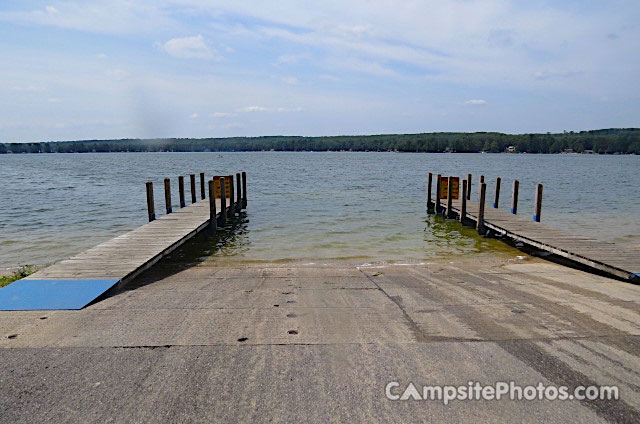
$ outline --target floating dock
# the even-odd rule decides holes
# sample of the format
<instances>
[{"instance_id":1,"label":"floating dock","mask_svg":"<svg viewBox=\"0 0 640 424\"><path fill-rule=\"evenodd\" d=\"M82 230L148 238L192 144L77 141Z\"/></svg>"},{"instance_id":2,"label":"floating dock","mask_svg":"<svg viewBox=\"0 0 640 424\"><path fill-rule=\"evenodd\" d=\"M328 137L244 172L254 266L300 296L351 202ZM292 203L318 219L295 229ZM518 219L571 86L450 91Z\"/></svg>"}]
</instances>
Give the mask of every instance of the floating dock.
<instances>
[{"instance_id":1,"label":"floating dock","mask_svg":"<svg viewBox=\"0 0 640 424\"><path fill-rule=\"evenodd\" d=\"M582 235L573 234L553 228L540 223L542 204L542 185L536 185L535 208L532 220L517 214L519 182L515 181L513 186L511 207L509 211L499 209L500 193L500 177L496 180L494 197L491 206L485 206L486 192L486 184L483 177L480 177L479 202L470 201L471 174L470 173L459 191L459 178L457 184L455 178L437 176L436 187L436 196L432 198L431 188L433 176L429 174L427 201L428 212L440 214L452 219L458 219L465 225L475 226L481 235L494 234L512 241L517 245L520 244L550 253L602 273L632 282L640 282L640 252L627 249L613 243L601 241ZM453 187L452 191L446 188Z\"/></svg>"},{"instance_id":2,"label":"floating dock","mask_svg":"<svg viewBox=\"0 0 640 424\"><path fill-rule=\"evenodd\" d=\"M150 222L132 231L121 235L15 282L0 290L0 310L38 310L81 309L116 285L124 285L197 234L205 230L214 231L246 206L246 174L243 172L242 185L238 173L237 190L233 190L233 178L228 176L224 178L214 177L222 187L215 186L213 179L209 181L209 197L207 202L205 195L204 174L201 174L201 201L196 202L195 183L191 185L193 203L187 206L184 199L183 178L180 179L180 209L173 211L170 186L165 179L165 201L167 213L156 220L152 184L147 182L147 202ZM219 195L215 196L216 187Z\"/></svg>"}]
</instances>

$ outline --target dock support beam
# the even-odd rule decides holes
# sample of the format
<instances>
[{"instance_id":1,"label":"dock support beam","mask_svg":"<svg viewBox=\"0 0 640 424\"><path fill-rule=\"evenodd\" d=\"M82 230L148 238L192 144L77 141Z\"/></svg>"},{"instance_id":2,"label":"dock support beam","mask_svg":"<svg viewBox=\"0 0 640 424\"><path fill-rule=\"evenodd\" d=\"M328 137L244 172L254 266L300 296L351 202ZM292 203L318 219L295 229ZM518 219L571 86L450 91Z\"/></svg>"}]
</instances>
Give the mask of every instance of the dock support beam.
<instances>
[{"instance_id":1,"label":"dock support beam","mask_svg":"<svg viewBox=\"0 0 640 424\"><path fill-rule=\"evenodd\" d=\"M229 208L228 215L229 213L229 218L233 220L235 217L235 206L234 199L235 201L234 184L234 180L232 175L231 175L229 176L228 176L230 183L230 193L229 204Z\"/></svg>"},{"instance_id":2,"label":"dock support beam","mask_svg":"<svg viewBox=\"0 0 640 424\"><path fill-rule=\"evenodd\" d=\"M147 200L148 214L149 222L155 220L155 210L154 201L153 184L150 180L146 184L146 194Z\"/></svg>"},{"instance_id":3,"label":"dock support beam","mask_svg":"<svg viewBox=\"0 0 640 424\"><path fill-rule=\"evenodd\" d=\"M205 175L204 173L200 173L200 181L201 195L201 199L204 200L205 198Z\"/></svg>"},{"instance_id":4,"label":"dock support beam","mask_svg":"<svg viewBox=\"0 0 640 424\"><path fill-rule=\"evenodd\" d=\"M214 234L217 230L216 205L216 201L214 189L214 184L213 180L208 181L209 201L210 208L209 229L210 234Z\"/></svg>"},{"instance_id":5,"label":"dock support beam","mask_svg":"<svg viewBox=\"0 0 640 424\"><path fill-rule=\"evenodd\" d=\"M184 208L186 205L185 199L184 182L184 178L183 176L179 176L179 194L180 208Z\"/></svg>"},{"instance_id":6,"label":"dock support beam","mask_svg":"<svg viewBox=\"0 0 640 424\"><path fill-rule=\"evenodd\" d=\"M440 197L441 187L441 174L438 174L436 178L437 178L436 182L435 207L435 213L440 215L441 211Z\"/></svg>"},{"instance_id":7,"label":"dock support beam","mask_svg":"<svg viewBox=\"0 0 640 424\"><path fill-rule=\"evenodd\" d=\"M533 220L536 222L540 222L541 218L542 197L543 191L543 185L541 184L537 184L536 188L535 199L535 212L533 216Z\"/></svg>"},{"instance_id":8,"label":"dock support beam","mask_svg":"<svg viewBox=\"0 0 640 424\"><path fill-rule=\"evenodd\" d=\"M470 172L467 176L467 200L471 200L471 196L472 180L472 175Z\"/></svg>"},{"instance_id":9,"label":"dock support beam","mask_svg":"<svg viewBox=\"0 0 640 424\"><path fill-rule=\"evenodd\" d=\"M227 209L226 194L225 179L224 177L220 177L221 199L221 224L222 226L226 225L227 219L227 213L228 213Z\"/></svg>"},{"instance_id":10,"label":"dock support beam","mask_svg":"<svg viewBox=\"0 0 640 424\"><path fill-rule=\"evenodd\" d=\"M242 201L243 205L243 209L247 209L247 177L246 172L242 171L242 193L243 197Z\"/></svg>"},{"instance_id":11,"label":"dock support beam","mask_svg":"<svg viewBox=\"0 0 640 424\"><path fill-rule=\"evenodd\" d=\"M462 185L461 207L459 219L462 225L464 225L466 221L467 207L467 197L469 192L468 187L468 182L469 178L466 180L463 180ZM471 174L468 174L468 177L470 177Z\"/></svg>"},{"instance_id":12,"label":"dock support beam","mask_svg":"<svg viewBox=\"0 0 640 424\"><path fill-rule=\"evenodd\" d=\"M480 183L480 193L478 209L477 224L476 228L479 234L484 234L484 213L485 207L486 187L486 183Z\"/></svg>"},{"instance_id":13,"label":"dock support beam","mask_svg":"<svg viewBox=\"0 0 640 424\"><path fill-rule=\"evenodd\" d=\"M169 177L164 179L165 199L166 213L168 214L172 213L172 205L171 194L170 181Z\"/></svg>"},{"instance_id":14,"label":"dock support beam","mask_svg":"<svg viewBox=\"0 0 640 424\"><path fill-rule=\"evenodd\" d=\"M501 182L501 178L497 176L496 180L495 193L493 207L498 209L500 192Z\"/></svg>"},{"instance_id":15,"label":"dock support beam","mask_svg":"<svg viewBox=\"0 0 640 424\"><path fill-rule=\"evenodd\" d=\"M453 183L453 177L449 176L448 179L447 201L447 204L446 217L451 219L455 217L454 216L452 208L452 204L453 196L452 198L453 189L452 191Z\"/></svg>"},{"instance_id":16,"label":"dock support beam","mask_svg":"<svg viewBox=\"0 0 640 424\"><path fill-rule=\"evenodd\" d=\"M241 177L241 173L236 173L236 179L237 197L236 208L238 213L240 213L243 208L242 199Z\"/></svg>"},{"instance_id":17,"label":"dock support beam","mask_svg":"<svg viewBox=\"0 0 640 424\"><path fill-rule=\"evenodd\" d=\"M196 203L196 189L195 176L194 174L190 174L190 184L191 196L191 200L192 204L195 203Z\"/></svg>"},{"instance_id":18,"label":"dock support beam","mask_svg":"<svg viewBox=\"0 0 640 424\"><path fill-rule=\"evenodd\" d=\"M484 175L481 175L480 178L478 190L478 199L479 199L481 187L482 184L485 183Z\"/></svg>"},{"instance_id":19,"label":"dock support beam","mask_svg":"<svg viewBox=\"0 0 640 424\"><path fill-rule=\"evenodd\" d=\"M519 181L518 180L514 180L513 184L512 195L512 200L511 213L513 214L517 214L518 200L519 185Z\"/></svg>"},{"instance_id":20,"label":"dock support beam","mask_svg":"<svg viewBox=\"0 0 640 424\"><path fill-rule=\"evenodd\" d=\"M427 191L427 213L430 214L434 213L434 205L432 199L432 185L433 175L430 171L428 174Z\"/></svg>"}]
</instances>

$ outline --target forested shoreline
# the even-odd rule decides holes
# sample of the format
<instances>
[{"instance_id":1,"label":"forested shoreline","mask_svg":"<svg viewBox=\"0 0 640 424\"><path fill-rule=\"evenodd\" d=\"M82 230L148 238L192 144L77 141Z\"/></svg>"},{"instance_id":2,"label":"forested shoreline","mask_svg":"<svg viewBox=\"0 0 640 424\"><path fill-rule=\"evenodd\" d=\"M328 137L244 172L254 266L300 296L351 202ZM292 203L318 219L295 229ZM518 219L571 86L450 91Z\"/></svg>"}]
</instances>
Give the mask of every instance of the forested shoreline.
<instances>
[{"instance_id":1,"label":"forested shoreline","mask_svg":"<svg viewBox=\"0 0 640 424\"><path fill-rule=\"evenodd\" d=\"M575 132L536 134L508 134L493 132L455 133L436 133L308 137L292 136L239 137L219 138L198 138L137 139L57 141L30 143L0 143L0 154L17 153L69 153L110 152L206 152L261 151L373 151L396 152L452 152L467 153L490 152L549 153L573 152L580 153L615 154L640 154L640 128L629 128L627 129L606 129Z\"/></svg>"}]
</instances>

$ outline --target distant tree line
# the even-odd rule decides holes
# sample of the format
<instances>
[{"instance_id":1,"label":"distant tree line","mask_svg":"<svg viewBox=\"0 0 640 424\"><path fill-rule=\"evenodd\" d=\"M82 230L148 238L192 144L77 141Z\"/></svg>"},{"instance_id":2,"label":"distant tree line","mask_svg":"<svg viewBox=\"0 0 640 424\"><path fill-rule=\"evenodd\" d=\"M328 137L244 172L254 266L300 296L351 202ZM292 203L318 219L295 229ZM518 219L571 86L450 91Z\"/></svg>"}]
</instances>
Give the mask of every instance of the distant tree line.
<instances>
[{"instance_id":1,"label":"distant tree line","mask_svg":"<svg viewBox=\"0 0 640 424\"><path fill-rule=\"evenodd\" d=\"M579 153L620 154L640 154L640 129L635 128L627 129L609 129L574 132L538 134L520 134L516 135L490 132L462 133L434 133L355 136L335 136L313 137L285 136L212 138L193 139L189 138L151 139L89 140L29 143L0 143L0 153L75 153L98 152L217 152L250 151L387 151L410 152L503 152L509 150L530 153L559 153L565 151L571 151Z\"/></svg>"}]
</instances>

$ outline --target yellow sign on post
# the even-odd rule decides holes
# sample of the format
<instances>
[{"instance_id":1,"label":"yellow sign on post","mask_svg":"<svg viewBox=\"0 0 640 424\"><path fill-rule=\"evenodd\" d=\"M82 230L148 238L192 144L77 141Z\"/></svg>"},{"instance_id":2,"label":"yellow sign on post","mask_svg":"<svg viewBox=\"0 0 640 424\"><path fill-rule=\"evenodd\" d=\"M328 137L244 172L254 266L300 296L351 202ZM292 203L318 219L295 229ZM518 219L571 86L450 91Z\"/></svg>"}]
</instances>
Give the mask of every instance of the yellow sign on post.
<instances>
[{"instance_id":1,"label":"yellow sign on post","mask_svg":"<svg viewBox=\"0 0 640 424\"><path fill-rule=\"evenodd\" d=\"M440 184L440 188L439 199L448 199L448 190L449 188L448 183L449 177L441 177ZM452 183L452 188L451 186L452 194L452 199L459 199L459 186L460 182L459 177L451 177Z\"/></svg>"},{"instance_id":2,"label":"yellow sign on post","mask_svg":"<svg viewBox=\"0 0 640 424\"><path fill-rule=\"evenodd\" d=\"M214 192L215 198L221 198L221 183L220 179L223 178L225 179L225 195L226 199L230 199L231 195L231 190L232 178L229 176L220 177L222 176L213 176L214 188Z\"/></svg>"}]
</instances>

